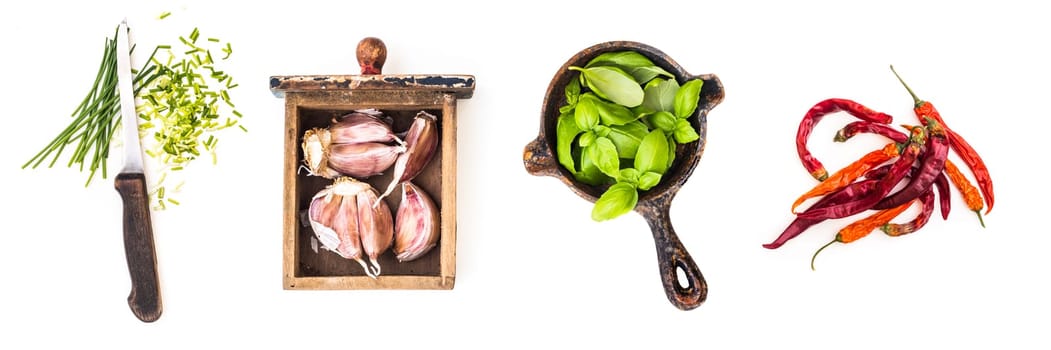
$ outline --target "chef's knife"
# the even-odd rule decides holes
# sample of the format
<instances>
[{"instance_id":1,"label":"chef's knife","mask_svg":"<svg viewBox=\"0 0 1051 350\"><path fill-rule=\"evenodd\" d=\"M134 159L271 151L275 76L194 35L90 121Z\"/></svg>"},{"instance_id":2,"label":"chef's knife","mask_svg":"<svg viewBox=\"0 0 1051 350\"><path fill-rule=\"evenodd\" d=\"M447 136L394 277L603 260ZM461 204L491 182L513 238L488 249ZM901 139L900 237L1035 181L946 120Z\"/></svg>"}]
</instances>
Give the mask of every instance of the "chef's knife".
<instances>
[{"instance_id":1,"label":"chef's knife","mask_svg":"<svg viewBox=\"0 0 1051 350\"><path fill-rule=\"evenodd\" d=\"M126 19L119 26L116 42L117 72L125 156L123 169L116 175L115 186L123 200L123 235L127 262L132 284L128 302L134 315L144 322L153 322L159 318L162 311L152 226L139 136L138 117L135 107L135 99L130 61L129 40Z\"/></svg>"}]
</instances>

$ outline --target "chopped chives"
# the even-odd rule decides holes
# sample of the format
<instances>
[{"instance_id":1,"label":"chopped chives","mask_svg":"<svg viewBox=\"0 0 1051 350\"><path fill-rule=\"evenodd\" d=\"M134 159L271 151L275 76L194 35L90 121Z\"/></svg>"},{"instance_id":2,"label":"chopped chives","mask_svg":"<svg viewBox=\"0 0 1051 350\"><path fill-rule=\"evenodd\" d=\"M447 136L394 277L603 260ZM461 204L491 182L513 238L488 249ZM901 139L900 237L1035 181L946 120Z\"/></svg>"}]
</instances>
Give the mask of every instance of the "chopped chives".
<instances>
[{"instance_id":1,"label":"chopped chives","mask_svg":"<svg viewBox=\"0 0 1051 350\"><path fill-rule=\"evenodd\" d=\"M216 163L217 131L238 124L224 115L228 112L241 119L242 114L234 109L230 94L225 90L237 86L229 75L216 67L210 49L217 49L225 53L224 61L232 55L232 44L222 42L217 38L201 36L200 28L194 28L188 35L177 37L183 45L183 50L173 50L171 45L157 45L142 67L133 68L133 90L139 102L134 108L142 120L139 127L143 135L143 153L161 164L159 177L149 192L156 206L163 208L166 203L179 204L173 198L165 198L164 186L168 172L183 170L192 160L201 156L201 152L208 152ZM106 38L98 71L91 88L72 114L73 122L23 167L36 167L47 161L51 167L59 160L60 153L68 148L71 155L67 166L89 171L87 183L99 172L104 179L107 175L108 147L119 128L120 118L119 98L116 92L116 41ZM167 51L167 58L158 55L161 50ZM170 16L171 12L163 12L159 18ZM229 111L219 103L219 99L223 100ZM244 132L248 129L238 125ZM225 124L219 119L225 117Z\"/></svg>"},{"instance_id":2,"label":"chopped chives","mask_svg":"<svg viewBox=\"0 0 1051 350\"><path fill-rule=\"evenodd\" d=\"M172 12L166 11L160 15L158 19L160 19L162 20L170 16Z\"/></svg>"}]
</instances>

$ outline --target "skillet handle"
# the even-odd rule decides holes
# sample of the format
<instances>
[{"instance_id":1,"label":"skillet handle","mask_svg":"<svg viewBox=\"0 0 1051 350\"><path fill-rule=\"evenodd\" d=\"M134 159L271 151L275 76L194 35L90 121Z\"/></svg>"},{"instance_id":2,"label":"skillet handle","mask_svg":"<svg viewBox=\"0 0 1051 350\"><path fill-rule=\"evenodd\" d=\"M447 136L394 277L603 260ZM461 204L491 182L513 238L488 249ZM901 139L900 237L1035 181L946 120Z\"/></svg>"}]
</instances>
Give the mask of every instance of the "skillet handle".
<instances>
[{"instance_id":1,"label":"skillet handle","mask_svg":"<svg viewBox=\"0 0 1051 350\"><path fill-rule=\"evenodd\" d=\"M680 310L691 310L697 307L706 300L708 290L706 281L698 267L677 236L671 224L668 205L653 204L648 202L640 202L638 210L647 221L651 229L655 243L662 283L669 301ZM679 283L677 269L682 269L686 279L685 283Z\"/></svg>"},{"instance_id":2,"label":"skillet handle","mask_svg":"<svg viewBox=\"0 0 1051 350\"><path fill-rule=\"evenodd\" d=\"M523 162L528 173L535 176L559 176L558 163L554 156L553 152L545 141L545 136L542 134L529 143L525 148L523 154Z\"/></svg>"}]
</instances>

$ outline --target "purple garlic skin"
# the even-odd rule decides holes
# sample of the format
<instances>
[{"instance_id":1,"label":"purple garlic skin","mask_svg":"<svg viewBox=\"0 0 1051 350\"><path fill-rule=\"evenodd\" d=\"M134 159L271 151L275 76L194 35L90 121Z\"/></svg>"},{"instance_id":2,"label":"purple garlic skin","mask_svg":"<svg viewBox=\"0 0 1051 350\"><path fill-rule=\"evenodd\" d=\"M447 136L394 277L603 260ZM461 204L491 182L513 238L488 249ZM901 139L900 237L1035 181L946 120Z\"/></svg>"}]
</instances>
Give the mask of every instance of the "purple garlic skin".
<instances>
[{"instance_id":1,"label":"purple garlic skin","mask_svg":"<svg viewBox=\"0 0 1051 350\"><path fill-rule=\"evenodd\" d=\"M308 213L310 225L323 248L334 252L344 258L356 260L369 274L369 270L363 259L363 252L360 238L358 198L361 193L374 191L371 186L348 177L341 177L336 179L334 183L321 190L312 198Z\"/></svg>"},{"instance_id":2,"label":"purple garlic skin","mask_svg":"<svg viewBox=\"0 0 1051 350\"><path fill-rule=\"evenodd\" d=\"M332 124L327 128L314 128L304 132L302 144L304 166L310 175L331 178L347 175L359 178L365 178L382 173L396 161L396 155L404 151L404 142L393 133L390 127L390 119L374 108L356 111L333 119Z\"/></svg>"},{"instance_id":3,"label":"purple garlic skin","mask_svg":"<svg viewBox=\"0 0 1051 350\"><path fill-rule=\"evenodd\" d=\"M359 112L354 112L335 119L332 124L328 129L331 134L331 143L335 144L372 142L383 143L395 142L399 144L404 144L392 131L390 127L390 123L382 120L377 116Z\"/></svg>"},{"instance_id":4,"label":"purple garlic skin","mask_svg":"<svg viewBox=\"0 0 1051 350\"><path fill-rule=\"evenodd\" d=\"M424 255L435 246L440 235L440 228L439 209L431 198L422 189L408 181L402 183L402 198L396 216L394 242L393 248L397 259L401 262L412 261Z\"/></svg>"},{"instance_id":5,"label":"purple garlic skin","mask_svg":"<svg viewBox=\"0 0 1051 350\"><path fill-rule=\"evenodd\" d=\"M374 278L381 274L381 267L378 261L379 255L389 249L393 240L393 222L390 209L384 201L379 200L375 192L371 189L362 192L357 196L358 216L357 224L362 247L372 266L370 276Z\"/></svg>"},{"instance_id":6,"label":"purple garlic skin","mask_svg":"<svg viewBox=\"0 0 1051 350\"><path fill-rule=\"evenodd\" d=\"M354 115L365 115L379 120L389 125L394 124L394 120L389 116L385 115L383 111L375 108L368 108L364 109L356 109L350 114L337 117L332 119L332 123L336 123L345 119L353 117L360 117Z\"/></svg>"},{"instance_id":7,"label":"purple garlic skin","mask_svg":"<svg viewBox=\"0 0 1051 350\"><path fill-rule=\"evenodd\" d=\"M416 116L405 137L405 152L399 155L394 165L393 179L379 199L386 198L400 183L411 180L417 176L432 159L436 153L439 139L439 134L437 122L437 117L421 110Z\"/></svg>"},{"instance_id":8,"label":"purple garlic skin","mask_svg":"<svg viewBox=\"0 0 1051 350\"><path fill-rule=\"evenodd\" d=\"M392 146L380 143L373 143L340 144L333 144L329 146L326 159L327 166L340 174L351 176L360 179L366 178L383 173L396 161L399 155L404 152L405 148L401 146Z\"/></svg>"}]
</instances>

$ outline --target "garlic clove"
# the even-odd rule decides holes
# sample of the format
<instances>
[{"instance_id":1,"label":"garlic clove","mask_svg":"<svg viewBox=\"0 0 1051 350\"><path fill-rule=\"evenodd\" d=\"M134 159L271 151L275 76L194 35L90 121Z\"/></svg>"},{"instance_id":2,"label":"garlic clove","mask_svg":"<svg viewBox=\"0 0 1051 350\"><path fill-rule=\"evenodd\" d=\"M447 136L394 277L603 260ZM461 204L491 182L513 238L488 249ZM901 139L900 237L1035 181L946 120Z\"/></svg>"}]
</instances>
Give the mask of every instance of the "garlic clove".
<instances>
[{"instance_id":1,"label":"garlic clove","mask_svg":"<svg viewBox=\"0 0 1051 350\"><path fill-rule=\"evenodd\" d=\"M372 266L369 275L374 278L380 275L381 267L378 261L378 256L390 248L393 240L393 222L390 210L385 202L378 199L376 194L372 189L359 193L357 197L359 231L363 250L368 257Z\"/></svg>"},{"instance_id":2,"label":"garlic clove","mask_svg":"<svg viewBox=\"0 0 1051 350\"><path fill-rule=\"evenodd\" d=\"M402 182L412 180L421 172L436 154L439 135L436 117L422 110L416 116L405 137L406 148L405 152L399 155L394 165L394 175L386 190L380 197L381 199L392 193L396 186Z\"/></svg>"},{"instance_id":3,"label":"garlic clove","mask_svg":"<svg viewBox=\"0 0 1051 350\"><path fill-rule=\"evenodd\" d=\"M346 115L336 119L332 125L328 129L331 134L331 144L352 143L377 142L379 143L396 142L399 144L405 144L391 130L389 122L384 121L378 117L373 115L363 113L355 112Z\"/></svg>"},{"instance_id":4,"label":"garlic clove","mask_svg":"<svg viewBox=\"0 0 1051 350\"><path fill-rule=\"evenodd\" d=\"M357 208L356 197L342 197L341 202L335 215L332 222L332 228L338 236L339 242L334 251L345 258L356 259L361 259L360 238L357 225Z\"/></svg>"},{"instance_id":5,"label":"garlic clove","mask_svg":"<svg viewBox=\"0 0 1051 350\"><path fill-rule=\"evenodd\" d=\"M355 144L332 144L329 148L327 154L327 166L342 174L362 179L380 174L390 167L396 160L399 154L404 152L405 148L401 146L392 146L380 143L359 143Z\"/></svg>"},{"instance_id":6,"label":"garlic clove","mask_svg":"<svg viewBox=\"0 0 1051 350\"><path fill-rule=\"evenodd\" d=\"M393 249L397 259L401 262L412 261L422 256L435 246L440 234L439 210L429 195L420 188L408 181L402 183L402 195L396 218Z\"/></svg>"},{"instance_id":7,"label":"garlic clove","mask_svg":"<svg viewBox=\"0 0 1051 350\"><path fill-rule=\"evenodd\" d=\"M363 258L358 219L358 196L364 192L374 193L372 187L366 183L357 181L348 177L339 177L330 185L320 191L312 199L308 210L310 225L324 249L335 252L343 258L352 259L358 262L367 274L371 273Z\"/></svg>"},{"instance_id":8,"label":"garlic clove","mask_svg":"<svg viewBox=\"0 0 1051 350\"><path fill-rule=\"evenodd\" d=\"M328 250L335 251L340 244L340 239L333 226L334 219L342 200L342 196L324 196L314 198L310 204L309 211L310 225L315 235L322 244L323 248Z\"/></svg>"}]
</instances>

